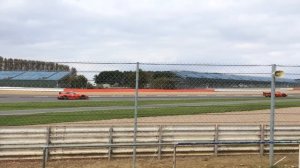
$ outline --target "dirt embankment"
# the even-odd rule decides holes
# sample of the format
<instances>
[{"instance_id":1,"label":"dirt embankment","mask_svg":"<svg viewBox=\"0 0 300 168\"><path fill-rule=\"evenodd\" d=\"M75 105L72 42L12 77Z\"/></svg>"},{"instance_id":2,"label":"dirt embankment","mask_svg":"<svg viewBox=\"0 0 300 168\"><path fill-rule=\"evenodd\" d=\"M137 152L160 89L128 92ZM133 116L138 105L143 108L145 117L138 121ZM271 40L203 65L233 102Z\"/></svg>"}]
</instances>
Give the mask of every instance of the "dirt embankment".
<instances>
[{"instance_id":1,"label":"dirt embankment","mask_svg":"<svg viewBox=\"0 0 300 168\"><path fill-rule=\"evenodd\" d=\"M246 155L242 156L220 156L216 157L212 156L186 157L177 157L176 167L181 168L268 168L268 156L261 157L258 155ZM70 160L61 160L51 161L47 163L47 168L128 168L132 167L132 162L131 158L127 158L123 159L113 159L109 161L106 159L92 159ZM159 160L153 157L154 158L149 158L137 159L137 163L136 167L141 168L173 168L173 162L172 158L166 158ZM41 161L0 161L0 168L41 168ZM279 168L296 168L298 156L296 155L287 155L285 159L276 166ZM281 159L286 156L280 155L282 156L276 156L275 160L277 161Z\"/></svg>"}]
</instances>

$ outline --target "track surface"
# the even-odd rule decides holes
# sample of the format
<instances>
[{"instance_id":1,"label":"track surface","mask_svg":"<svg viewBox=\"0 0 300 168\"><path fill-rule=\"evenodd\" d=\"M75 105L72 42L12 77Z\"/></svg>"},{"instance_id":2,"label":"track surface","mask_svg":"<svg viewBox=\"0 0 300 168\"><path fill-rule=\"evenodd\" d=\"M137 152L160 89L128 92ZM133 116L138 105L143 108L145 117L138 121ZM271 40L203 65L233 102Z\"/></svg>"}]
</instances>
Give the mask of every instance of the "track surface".
<instances>
[{"instance_id":1,"label":"track surface","mask_svg":"<svg viewBox=\"0 0 300 168\"><path fill-rule=\"evenodd\" d=\"M60 102L64 100L58 100L57 101L56 96L41 96L21 95L1 95L0 98L0 102L4 103L17 102ZM211 95L191 96L173 96L169 95L171 96L142 96L138 98L141 100L169 100L186 99L190 99L209 98L253 98L258 97L256 98L261 98L261 96L254 96L256 95L250 96L231 96L215 95ZM90 100L83 100L86 101L104 101L123 100L134 100L134 96L90 96Z\"/></svg>"},{"instance_id":2,"label":"track surface","mask_svg":"<svg viewBox=\"0 0 300 168\"><path fill-rule=\"evenodd\" d=\"M176 96L172 95L166 95L162 96L140 96L139 99L142 100L170 100L187 99L191 99L212 98L246 98L244 99L251 98L260 98L263 96L255 95L204 95L194 95L184 96L180 95ZM3 103L24 102L56 102L61 101L63 100L58 100L57 101L56 96L46 96L26 95L10 95L6 94L8 95L0 95L0 102ZM134 100L134 96L90 96L90 99L84 101L99 101L128 100ZM289 95L290 98L300 98L300 95L296 94L294 95Z\"/></svg>"},{"instance_id":3,"label":"track surface","mask_svg":"<svg viewBox=\"0 0 300 168\"><path fill-rule=\"evenodd\" d=\"M11 110L1 111L1 107L0 110L0 116L3 115L22 115L37 114L44 113L65 112L74 112L89 111L120 110L132 110L135 108L132 106L110 106L106 107L86 107L66 108L60 108L40 109L20 110ZM261 100L246 100L232 101L226 102L228 101L220 102L213 102L213 98L211 102L190 103L186 103L168 104L163 104L147 105L139 106L140 109L159 108L181 107L192 107L215 106L235 105L246 104L250 104L261 103L265 102L266 103L270 101L269 99ZM284 99L280 101L287 101L285 102L297 100L295 99Z\"/></svg>"},{"instance_id":4,"label":"track surface","mask_svg":"<svg viewBox=\"0 0 300 168\"><path fill-rule=\"evenodd\" d=\"M86 107L66 108L58 108L52 109L54 108L48 109L20 110L16 110L0 111L0 115L23 115L43 113L58 112L72 112L89 111L110 110L125 110L134 109L134 107L132 106L110 106L108 107ZM142 109L145 108L160 108L181 107L199 107L203 106L224 105L230 105L247 104L256 103L267 102L270 100L248 100L246 101L239 101L233 102L235 101L227 102L213 102L193 103L189 103L169 104L145 105L138 107Z\"/></svg>"},{"instance_id":5,"label":"track surface","mask_svg":"<svg viewBox=\"0 0 300 168\"><path fill-rule=\"evenodd\" d=\"M211 102L190 103L168 104L144 105L139 108L157 108L180 107L202 106L225 105L233 105L257 103L266 102L270 101L269 97L264 100L261 100L261 95L254 94L250 95L249 94L245 95L221 94L213 94L191 95L184 95L180 94L178 95L143 95L139 97L139 100L181 100L204 99L212 99ZM131 106L110 106L108 107L87 107L65 108L37 109L25 110L1 110L0 106L0 115L24 115L44 113L63 112L74 112L89 111L112 110L129 110L135 108ZM0 94L0 102L3 103L29 102L54 102L71 101L75 101L73 100L57 100L56 95L48 95L44 96L42 95L20 94ZM101 96L90 96L89 100L74 100L76 101L134 101L134 97L129 95L124 95L118 96L112 95L103 95ZM284 101L294 100L300 98L300 94L289 94L289 97L284 99ZM231 99L229 98L239 99L239 101L234 101L214 102L214 99ZM254 100L242 100L244 99L252 99ZM256 100L254 99L259 98L260 100Z\"/></svg>"}]
</instances>

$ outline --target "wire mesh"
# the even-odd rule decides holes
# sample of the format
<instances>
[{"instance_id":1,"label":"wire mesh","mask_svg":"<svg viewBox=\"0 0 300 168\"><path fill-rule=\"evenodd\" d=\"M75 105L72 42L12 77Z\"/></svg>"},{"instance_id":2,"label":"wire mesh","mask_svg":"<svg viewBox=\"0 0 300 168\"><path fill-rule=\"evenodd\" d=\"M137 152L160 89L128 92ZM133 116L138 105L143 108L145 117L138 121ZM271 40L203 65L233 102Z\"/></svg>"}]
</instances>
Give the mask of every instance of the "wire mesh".
<instances>
[{"instance_id":1,"label":"wire mesh","mask_svg":"<svg viewBox=\"0 0 300 168\"><path fill-rule=\"evenodd\" d=\"M205 64L165 64L139 63L139 77L138 126L188 125L225 126L251 126L264 127L263 131L254 135L257 139L269 140L271 81L271 65L227 65ZM47 68L43 67L32 69L11 69L0 72L0 90L1 94L0 119L0 126L42 125L40 124L56 125L130 126L134 126L134 101L136 81L136 63L100 63L78 62L60 62L52 65L60 65L62 68ZM277 70L285 71L285 77L276 79L275 140L300 140L299 115L300 81L299 66L278 65ZM293 148L296 153L297 146L293 145L275 144L275 155L280 154ZM242 135L236 135L234 130L219 134L219 139L226 139ZM141 142L147 138L142 137L145 132L137 132L137 140ZM241 141L254 136L243 134L242 139L236 139ZM262 147L263 153L268 153L269 149L267 145ZM158 148L152 152L156 154L164 149ZM187 140L192 137L187 136L179 137ZM133 130L129 130L128 134L133 135ZM167 139L161 139L160 142L167 142ZM177 133L176 129L170 133ZM156 139L159 140L159 132ZM261 148L255 152L261 152ZM171 138L176 139L176 135Z\"/></svg>"},{"instance_id":2,"label":"wire mesh","mask_svg":"<svg viewBox=\"0 0 300 168\"><path fill-rule=\"evenodd\" d=\"M139 78L139 124L191 124L195 123L208 124L269 124L270 93L271 73L271 65L228 65L206 64L164 64L140 63ZM105 119L122 118L132 118L132 113L134 102L135 74L136 63L101 63L79 62L61 62L52 64L66 67L55 71L42 67L43 71L26 71L18 69L0 72L0 82L2 95L1 100L2 104L0 108L2 116L2 125L12 125L73 122L94 121ZM277 97L276 102L276 124L296 124L298 113L292 108L297 108L300 84L299 75L299 66L292 66L278 65L277 67L285 72L285 78L276 78ZM80 99L71 101L63 101L57 100L60 91L65 96L60 99ZM119 122L128 125L132 124L132 120L125 119ZM109 121L100 121L97 123L109 124ZM103 116L101 111L106 111L109 115ZM143 118L161 116L161 118ZM89 101L80 100L88 97ZM78 95L67 95L74 92ZM18 114L17 118L12 114ZM294 107L287 109L284 107Z\"/></svg>"}]
</instances>

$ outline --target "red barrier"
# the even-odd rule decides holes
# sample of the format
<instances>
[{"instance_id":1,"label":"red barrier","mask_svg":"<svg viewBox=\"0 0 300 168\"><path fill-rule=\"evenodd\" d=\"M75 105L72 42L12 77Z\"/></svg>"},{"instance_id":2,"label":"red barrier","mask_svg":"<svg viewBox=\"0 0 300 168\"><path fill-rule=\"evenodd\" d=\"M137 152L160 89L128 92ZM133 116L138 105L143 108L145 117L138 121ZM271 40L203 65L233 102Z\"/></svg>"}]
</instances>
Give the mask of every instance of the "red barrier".
<instances>
[{"instance_id":1,"label":"red barrier","mask_svg":"<svg viewBox=\"0 0 300 168\"><path fill-rule=\"evenodd\" d=\"M214 92L214 89L139 89L139 92L149 93L154 92L169 92L167 93L174 92ZM133 92L136 90L134 89L73 89L67 88L63 90L65 91L79 92L90 92L94 93L99 92L123 92L121 93L128 92Z\"/></svg>"}]
</instances>

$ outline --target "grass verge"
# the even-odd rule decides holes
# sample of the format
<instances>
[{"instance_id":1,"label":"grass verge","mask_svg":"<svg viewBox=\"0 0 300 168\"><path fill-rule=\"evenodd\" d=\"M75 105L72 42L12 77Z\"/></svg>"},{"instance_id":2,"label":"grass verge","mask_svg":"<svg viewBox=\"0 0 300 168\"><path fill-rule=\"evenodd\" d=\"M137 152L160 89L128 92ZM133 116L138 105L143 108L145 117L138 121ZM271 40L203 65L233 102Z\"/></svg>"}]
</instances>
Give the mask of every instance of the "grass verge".
<instances>
[{"instance_id":1,"label":"grass verge","mask_svg":"<svg viewBox=\"0 0 300 168\"><path fill-rule=\"evenodd\" d=\"M104 110L102 111L71 112L65 113L59 112L31 115L9 116L2 116L0 119L0 126L16 126L25 125L48 124L52 123L73 122L84 121L103 120L114 119L133 118L133 110ZM256 103L254 104L248 104L226 105L219 105L195 107L178 107L166 108L144 109L140 109L138 117L164 116L181 115L191 115L196 114L215 113L230 112L239 111L249 111L267 109L271 108L269 103ZM277 102L276 108L300 107L299 101L290 101L288 102Z\"/></svg>"},{"instance_id":2,"label":"grass verge","mask_svg":"<svg viewBox=\"0 0 300 168\"><path fill-rule=\"evenodd\" d=\"M97 107L118 106L133 106L134 104L134 100L130 101L88 101L82 100L80 101L76 100L72 100L70 101L48 102L29 102L7 103L0 103L0 111L17 110L21 110L42 109L69 108L80 107ZM250 98L244 99L239 98L233 99L232 98L226 99L219 99L212 98L208 99L191 99L169 100L140 100L139 103L141 105L162 104L170 104L185 103L189 103L210 102L221 102L236 101L240 101L257 100L255 99L248 99ZM263 99L261 100L265 100L267 99Z\"/></svg>"}]
</instances>

